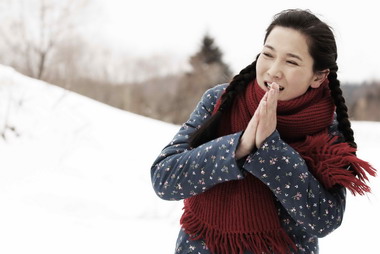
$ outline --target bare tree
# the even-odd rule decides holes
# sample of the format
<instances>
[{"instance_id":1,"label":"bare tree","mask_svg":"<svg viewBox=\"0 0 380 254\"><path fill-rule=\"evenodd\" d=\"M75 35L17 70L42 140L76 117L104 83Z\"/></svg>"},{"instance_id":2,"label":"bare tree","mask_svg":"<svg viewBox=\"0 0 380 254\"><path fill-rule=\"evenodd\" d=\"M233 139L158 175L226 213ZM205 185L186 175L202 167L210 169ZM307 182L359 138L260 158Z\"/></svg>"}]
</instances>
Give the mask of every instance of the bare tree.
<instances>
[{"instance_id":1,"label":"bare tree","mask_svg":"<svg viewBox=\"0 0 380 254\"><path fill-rule=\"evenodd\" d=\"M52 54L62 40L69 35L73 33L80 23L81 13L88 3L88 0L14 0L10 1L2 0L0 7L0 11L2 18L0 28L0 37L7 54L3 54L2 59L3 63L11 65L20 71L34 78L43 79L46 74L46 69L51 59Z\"/></svg>"}]
</instances>

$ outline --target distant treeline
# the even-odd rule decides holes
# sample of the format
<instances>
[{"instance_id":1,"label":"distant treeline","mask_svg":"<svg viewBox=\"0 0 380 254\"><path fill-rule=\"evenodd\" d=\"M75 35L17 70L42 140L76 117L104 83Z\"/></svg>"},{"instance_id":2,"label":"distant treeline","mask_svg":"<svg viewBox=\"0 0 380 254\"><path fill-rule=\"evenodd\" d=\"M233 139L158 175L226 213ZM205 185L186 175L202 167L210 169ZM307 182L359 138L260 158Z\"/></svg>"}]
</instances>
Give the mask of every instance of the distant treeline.
<instances>
[{"instance_id":1,"label":"distant treeline","mask_svg":"<svg viewBox=\"0 0 380 254\"><path fill-rule=\"evenodd\" d=\"M345 83L342 84L342 88L343 94L346 100L346 104L348 107L350 116L353 120L380 121L380 81L375 81L371 82L367 82L359 84Z\"/></svg>"},{"instance_id":2,"label":"distant treeline","mask_svg":"<svg viewBox=\"0 0 380 254\"><path fill-rule=\"evenodd\" d=\"M209 88L222 83L229 82L234 75L227 64L223 60L223 55L212 37L206 34L202 39L199 49L190 57L187 64L177 62L173 56L166 54L140 58L94 43L93 37L89 38L84 37L80 29L86 22L90 22L91 1L85 0L63 0L59 1L29 0L5 1L0 7L3 22L0 22L0 64L9 65L25 75L51 83L121 109L150 117L177 124L185 122L204 92ZM346 99L350 117L355 120L367 120L380 121L380 82L361 84L342 84L343 93Z\"/></svg>"},{"instance_id":3,"label":"distant treeline","mask_svg":"<svg viewBox=\"0 0 380 254\"><path fill-rule=\"evenodd\" d=\"M228 67L222 60L222 55L220 50L214 44L214 40L206 35L203 40L200 50L191 56L189 60L192 70L175 74L154 77L140 82L130 82L116 85L112 83L101 82L88 78L89 79L78 80L71 85L71 90L121 109L168 122L178 124L185 122L196 105L203 93L214 85L228 82L232 79L232 74ZM348 110L350 118L354 120L380 121L380 82L374 81L370 83L342 83L341 86ZM61 82L55 82L59 85Z\"/></svg>"}]
</instances>

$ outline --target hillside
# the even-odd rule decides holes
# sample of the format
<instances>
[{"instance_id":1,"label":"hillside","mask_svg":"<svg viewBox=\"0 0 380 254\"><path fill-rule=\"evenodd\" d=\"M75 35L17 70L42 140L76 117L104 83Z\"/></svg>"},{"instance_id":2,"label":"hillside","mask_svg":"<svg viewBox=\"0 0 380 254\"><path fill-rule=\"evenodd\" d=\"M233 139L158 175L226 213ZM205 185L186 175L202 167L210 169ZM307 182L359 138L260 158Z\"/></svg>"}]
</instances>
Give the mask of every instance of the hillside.
<instances>
[{"instance_id":1,"label":"hillside","mask_svg":"<svg viewBox=\"0 0 380 254\"><path fill-rule=\"evenodd\" d=\"M173 253L179 226L182 202L161 201L154 193L150 181L150 166L163 147L169 142L179 127L119 110L49 84L22 76L9 68L0 66L0 129L6 123L16 129L8 129L4 134L6 139L0 139L0 240L0 253L47 253ZM372 178L373 194L363 197L348 196L346 214L341 227L330 235L321 240L321 253L375 253L380 237L374 230L380 227L378 215L380 211L380 178ZM360 149L358 155L372 163L376 168L380 168L379 146L380 136L380 122L352 122Z\"/></svg>"}]
</instances>

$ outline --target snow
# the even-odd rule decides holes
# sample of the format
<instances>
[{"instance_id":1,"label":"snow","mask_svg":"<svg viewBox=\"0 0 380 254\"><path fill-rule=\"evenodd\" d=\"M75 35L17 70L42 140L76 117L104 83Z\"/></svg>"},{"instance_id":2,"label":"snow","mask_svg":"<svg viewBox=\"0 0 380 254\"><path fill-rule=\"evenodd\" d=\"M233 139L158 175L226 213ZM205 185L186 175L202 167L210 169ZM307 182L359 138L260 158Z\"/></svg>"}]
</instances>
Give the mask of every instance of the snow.
<instances>
[{"instance_id":1,"label":"snow","mask_svg":"<svg viewBox=\"0 0 380 254\"><path fill-rule=\"evenodd\" d=\"M172 138L179 127L117 109L55 86L23 76L8 67L0 66L0 131L6 123L16 127L17 136L14 132L6 131L6 140L0 139L0 254L23 253L174 253L175 242L179 229L182 202L163 201L156 196L150 183L150 167L161 150ZM320 241L321 253L375 253L380 237L378 232L380 208L378 178L371 178L372 194L362 197L353 197L350 193L342 227ZM375 168L380 168L380 159L378 155L380 122L352 122L359 148L358 155L372 164Z\"/></svg>"}]
</instances>

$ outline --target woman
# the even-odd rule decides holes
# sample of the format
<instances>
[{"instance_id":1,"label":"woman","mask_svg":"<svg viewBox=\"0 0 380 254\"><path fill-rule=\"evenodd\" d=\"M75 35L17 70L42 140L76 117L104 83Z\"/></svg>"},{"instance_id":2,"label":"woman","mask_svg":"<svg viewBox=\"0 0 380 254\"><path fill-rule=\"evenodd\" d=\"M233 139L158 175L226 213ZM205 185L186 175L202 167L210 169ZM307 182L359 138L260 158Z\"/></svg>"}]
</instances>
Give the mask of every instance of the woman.
<instances>
[{"instance_id":1,"label":"woman","mask_svg":"<svg viewBox=\"0 0 380 254\"><path fill-rule=\"evenodd\" d=\"M206 92L187 122L183 125L170 144L166 146L151 168L153 187L160 198L171 200L185 199L184 213L181 219L182 228L177 241L176 253L215 253L219 254L238 253L318 253L318 238L326 236L341 225L345 206L346 187L354 194L363 194L371 190L365 183L367 173L374 176L376 171L366 162L356 157L356 146L337 74L337 50L334 36L330 28L309 11L297 10L287 10L276 15L266 32L263 49L254 62L241 71L229 84L219 85Z\"/></svg>"}]
</instances>

